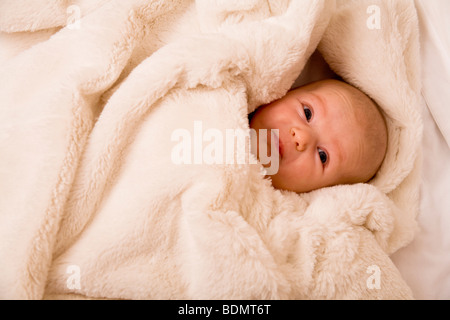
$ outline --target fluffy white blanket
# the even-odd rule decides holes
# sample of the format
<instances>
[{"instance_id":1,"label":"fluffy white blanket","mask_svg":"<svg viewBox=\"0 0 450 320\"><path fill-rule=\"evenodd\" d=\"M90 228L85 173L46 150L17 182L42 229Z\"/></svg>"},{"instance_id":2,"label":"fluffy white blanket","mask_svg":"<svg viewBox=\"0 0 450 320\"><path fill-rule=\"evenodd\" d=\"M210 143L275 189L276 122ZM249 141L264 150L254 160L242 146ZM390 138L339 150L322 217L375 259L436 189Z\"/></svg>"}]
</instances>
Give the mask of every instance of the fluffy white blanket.
<instances>
[{"instance_id":1,"label":"fluffy white blanket","mask_svg":"<svg viewBox=\"0 0 450 320\"><path fill-rule=\"evenodd\" d=\"M420 92L417 19L412 1L256 0L201 0L193 1L129 0L72 1L68 8L66 2L47 0L28 2L6 0L0 3L1 44L6 48L0 60L0 298L54 299L59 298L187 299L411 299L411 292L388 256L411 241L415 233L418 203L421 126L418 98ZM373 183L329 188L300 195L274 190L247 149L244 163L210 164L193 151L190 164L177 164L173 155L178 143L173 132L190 133L192 146L207 155L212 139L231 129L248 133L247 113L285 94L317 47L335 72L376 99L385 112L389 128L390 141L386 161Z\"/></svg>"}]
</instances>

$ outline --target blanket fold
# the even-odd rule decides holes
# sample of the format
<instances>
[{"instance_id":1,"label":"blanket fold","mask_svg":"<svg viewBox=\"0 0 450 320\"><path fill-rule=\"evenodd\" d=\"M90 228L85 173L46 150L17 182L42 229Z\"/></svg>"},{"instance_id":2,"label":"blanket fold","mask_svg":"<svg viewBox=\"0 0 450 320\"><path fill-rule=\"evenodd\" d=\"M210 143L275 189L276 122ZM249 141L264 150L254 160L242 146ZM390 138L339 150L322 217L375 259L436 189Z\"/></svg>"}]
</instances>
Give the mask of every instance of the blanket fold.
<instances>
[{"instance_id":1,"label":"blanket fold","mask_svg":"<svg viewBox=\"0 0 450 320\"><path fill-rule=\"evenodd\" d=\"M0 162L0 259L3 263L0 279L1 298L53 299L74 297L124 299L411 299L411 292L388 256L411 241L415 230L418 199L421 123L417 97L420 91L418 59L418 33L414 7L410 1L339 1L329 0L169 1L147 0L71 1L70 11L64 2L41 0L41 15L32 14L18 2L4 1L2 13L9 18L0 20L2 36L11 39L12 53L0 63L0 148L2 155ZM250 151L248 113L282 96L290 89L314 50L319 49L333 70L347 81L367 92L380 106L386 115L390 138L387 159L373 183L334 187L299 195L273 189L263 169ZM13 32L32 32L53 28L51 37L24 44ZM368 28L368 7L378 8L382 23L379 29ZM78 20L68 19L67 13L80 12ZM239 136L245 143L244 153L239 153Z\"/></svg>"}]
</instances>

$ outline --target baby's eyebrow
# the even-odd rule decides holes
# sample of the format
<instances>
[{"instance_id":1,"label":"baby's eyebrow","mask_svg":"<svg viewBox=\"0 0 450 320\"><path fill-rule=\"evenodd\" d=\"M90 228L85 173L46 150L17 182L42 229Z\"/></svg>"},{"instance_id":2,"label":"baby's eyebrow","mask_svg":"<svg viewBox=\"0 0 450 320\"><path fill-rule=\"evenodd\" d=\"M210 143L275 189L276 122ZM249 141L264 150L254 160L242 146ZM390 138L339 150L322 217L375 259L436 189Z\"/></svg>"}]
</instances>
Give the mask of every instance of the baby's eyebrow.
<instances>
[{"instance_id":1,"label":"baby's eyebrow","mask_svg":"<svg viewBox=\"0 0 450 320\"><path fill-rule=\"evenodd\" d=\"M316 100L316 106L313 107L317 108L317 106L318 106L321 112L320 112L322 117L325 117L327 113L327 111L325 107L326 105L326 100L320 96L312 92L311 91L311 95L315 98L313 99Z\"/></svg>"},{"instance_id":2,"label":"baby's eyebrow","mask_svg":"<svg viewBox=\"0 0 450 320\"><path fill-rule=\"evenodd\" d=\"M345 148L343 146L338 139L335 143L336 146L336 150L333 155L337 158L340 164L345 163L346 156L345 152Z\"/></svg>"}]
</instances>

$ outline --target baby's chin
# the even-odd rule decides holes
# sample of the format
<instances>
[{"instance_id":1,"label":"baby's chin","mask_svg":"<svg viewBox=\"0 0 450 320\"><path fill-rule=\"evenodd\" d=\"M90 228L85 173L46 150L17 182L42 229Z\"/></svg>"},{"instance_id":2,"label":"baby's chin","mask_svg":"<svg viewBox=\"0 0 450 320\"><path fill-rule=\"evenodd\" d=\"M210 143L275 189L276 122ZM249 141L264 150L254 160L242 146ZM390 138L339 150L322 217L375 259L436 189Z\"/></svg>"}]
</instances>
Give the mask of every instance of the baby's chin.
<instances>
[{"instance_id":1,"label":"baby's chin","mask_svg":"<svg viewBox=\"0 0 450 320\"><path fill-rule=\"evenodd\" d=\"M276 175L266 176L267 178L271 179L272 185L275 189L287 191L298 192L300 192L296 190L300 190L297 186L287 183L285 179L279 174L274 174Z\"/></svg>"},{"instance_id":2,"label":"baby's chin","mask_svg":"<svg viewBox=\"0 0 450 320\"><path fill-rule=\"evenodd\" d=\"M299 193L297 194L304 193L308 193L315 190L320 188L315 188L314 186L307 184L304 183L302 184L297 181L293 181L288 178L280 173L270 176L265 176L270 179L271 179L272 185L275 189L292 192ZM301 178L296 178L299 179Z\"/></svg>"}]
</instances>

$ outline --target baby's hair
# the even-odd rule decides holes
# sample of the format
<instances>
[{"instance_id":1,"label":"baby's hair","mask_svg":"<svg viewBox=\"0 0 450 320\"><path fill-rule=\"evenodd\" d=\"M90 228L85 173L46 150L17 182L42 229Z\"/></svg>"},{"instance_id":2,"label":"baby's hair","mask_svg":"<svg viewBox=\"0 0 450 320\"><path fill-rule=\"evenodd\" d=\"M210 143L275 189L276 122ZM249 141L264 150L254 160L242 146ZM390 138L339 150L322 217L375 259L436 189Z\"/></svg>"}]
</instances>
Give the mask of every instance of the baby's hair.
<instances>
[{"instance_id":1,"label":"baby's hair","mask_svg":"<svg viewBox=\"0 0 450 320\"><path fill-rule=\"evenodd\" d=\"M364 137L367 144L367 150L369 150L369 155L376 158L377 167L372 169L372 174L368 177L368 181L372 180L382 165L386 154L388 141L388 133L386 121L381 108L375 101L361 90L349 84L347 84L350 88L349 92L350 92L358 121L360 121L364 129L363 131Z\"/></svg>"}]
</instances>

